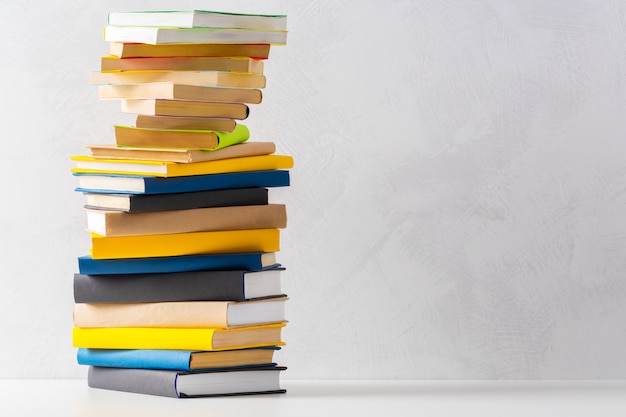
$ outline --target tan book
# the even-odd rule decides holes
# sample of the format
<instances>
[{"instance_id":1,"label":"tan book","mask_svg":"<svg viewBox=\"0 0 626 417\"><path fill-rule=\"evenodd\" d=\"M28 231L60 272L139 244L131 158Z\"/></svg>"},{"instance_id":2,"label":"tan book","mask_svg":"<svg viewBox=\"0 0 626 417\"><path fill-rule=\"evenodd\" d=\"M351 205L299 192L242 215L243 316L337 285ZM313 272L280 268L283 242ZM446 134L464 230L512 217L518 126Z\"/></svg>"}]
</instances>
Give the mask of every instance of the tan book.
<instances>
[{"instance_id":1,"label":"tan book","mask_svg":"<svg viewBox=\"0 0 626 417\"><path fill-rule=\"evenodd\" d=\"M149 303L78 303L74 305L73 317L74 325L81 328L136 327L195 328L200 327L227 328L285 322L285 309L286 297L261 300L237 302L231 301L185 301Z\"/></svg>"},{"instance_id":2,"label":"tan book","mask_svg":"<svg viewBox=\"0 0 626 417\"><path fill-rule=\"evenodd\" d=\"M92 157L107 159L122 159L143 160L186 163L201 162L250 156L267 155L274 153L276 149L275 143L271 142L246 142L234 145L212 151L208 151L192 149L143 148L127 147L119 147L114 144L88 145Z\"/></svg>"},{"instance_id":3,"label":"tan book","mask_svg":"<svg viewBox=\"0 0 626 417\"><path fill-rule=\"evenodd\" d=\"M99 95L99 99L156 99L183 100L217 102L240 103L259 104L262 100L261 90L257 89L247 89L224 87L218 87L194 85L180 85L167 82L161 83L151 83L120 85L102 85L98 87Z\"/></svg>"},{"instance_id":4,"label":"tan book","mask_svg":"<svg viewBox=\"0 0 626 417\"><path fill-rule=\"evenodd\" d=\"M93 84L134 84L158 82L171 82L179 84L192 85L210 85L224 87L251 88L264 88L266 84L266 79L264 75L260 74L211 71L143 71L96 72L92 72L90 76L90 82Z\"/></svg>"},{"instance_id":5,"label":"tan book","mask_svg":"<svg viewBox=\"0 0 626 417\"><path fill-rule=\"evenodd\" d=\"M249 108L246 104L238 103L223 103L192 101L169 100L161 99L121 99L121 111L127 113L132 113L145 115L199 117L227 118L230 119L242 120L247 118L249 113Z\"/></svg>"},{"instance_id":6,"label":"tan book","mask_svg":"<svg viewBox=\"0 0 626 417\"><path fill-rule=\"evenodd\" d=\"M168 57L146 58L126 58L122 59L112 56L103 56L101 59L101 72L114 71L147 70L192 71L228 71L250 73L263 74L264 66L264 62L253 58L235 57Z\"/></svg>"},{"instance_id":7,"label":"tan book","mask_svg":"<svg viewBox=\"0 0 626 417\"><path fill-rule=\"evenodd\" d=\"M199 130L212 130L230 132L234 130L237 123L231 119L208 118L198 117L184 117L158 116L138 115L135 123L135 127L140 128L163 129Z\"/></svg>"},{"instance_id":8,"label":"tan book","mask_svg":"<svg viewBox=\"0 0 626 417\"><path fill-rule=\"evenodd\" d=\"M284 204L269 204L263 205L200 208L183 210L131 213L116 211L96 210L86 209L87 217L87 230L104 237L174 234L197 232L260 229L285 228L287 224L286 208Z\"/></svg>"},{"instance_id":9,"label":"tan book","mask_svg":"<svg viewBox=\"0 0 626 417\"><path fill-rule=\"evenodd\" d=\"M181 57L185 56L190 57L250 57L260 59L265 59L269 57L270 48L270 44L163 44L159 45L134 43L110 42L109 49L109 53L114 56L121 58L146 57Z\"/></svg>"}]
</instances>

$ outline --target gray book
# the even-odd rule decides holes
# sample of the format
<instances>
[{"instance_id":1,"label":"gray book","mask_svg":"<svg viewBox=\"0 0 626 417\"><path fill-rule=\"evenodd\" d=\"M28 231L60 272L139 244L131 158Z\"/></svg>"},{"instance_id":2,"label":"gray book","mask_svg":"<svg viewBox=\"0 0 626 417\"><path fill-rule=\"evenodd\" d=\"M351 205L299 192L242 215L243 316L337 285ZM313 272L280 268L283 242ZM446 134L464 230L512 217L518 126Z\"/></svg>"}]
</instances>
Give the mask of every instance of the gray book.
<instances>
[{"instance_id":1,"label":"gray book","mask_svg":"<svg viewBox=\"0 0 626 417\"><path fill-rule=\"evenodd\" d=\"M287 392L280 388L279 373L287 367L274 366L233 370L192 373L180 371L95 367L91 366L88 372L88 387L144 394L180 398L235 395L270 394Z\"/></svg>"}]
</instances>

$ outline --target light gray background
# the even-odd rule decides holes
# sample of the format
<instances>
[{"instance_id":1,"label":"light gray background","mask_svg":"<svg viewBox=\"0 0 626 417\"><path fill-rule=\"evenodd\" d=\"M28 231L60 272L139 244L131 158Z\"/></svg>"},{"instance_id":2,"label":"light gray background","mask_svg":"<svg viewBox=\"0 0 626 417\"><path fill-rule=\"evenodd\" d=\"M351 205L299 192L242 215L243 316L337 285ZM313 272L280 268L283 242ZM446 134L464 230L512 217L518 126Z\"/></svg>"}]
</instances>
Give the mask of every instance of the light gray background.
<instances>
[{"instance_id":1,"label":"light gray background","mask_svg":"<svg viewBox=\"0 0 626 417\"><path fill-rule=\"evenodd\" d=\"M76 257L88 253L82 195L75 193L69 156L85 153L84 144L113 142L112 125L133 120L120 112L118 102L100 102L87 77L108 49L101 35L108 10L191 8L289 14L289 46L273 48L265 69L268 80L262 105L254 106L247 124L256 140L276 140L279 151L295 157L291 188L272 192L273 200L286 202L290 217L279 258L288 269L284 285L290 297L285 347L278 359L290 368L283 378L625 378L626 256L626 117L626 4L621 1L500 1L304 1L2 1L0 72L2 137L0 235L0 378L84 378L87 370L77 365L71 344L72 274L77 270Z\"/></svg>"}]
</instances>

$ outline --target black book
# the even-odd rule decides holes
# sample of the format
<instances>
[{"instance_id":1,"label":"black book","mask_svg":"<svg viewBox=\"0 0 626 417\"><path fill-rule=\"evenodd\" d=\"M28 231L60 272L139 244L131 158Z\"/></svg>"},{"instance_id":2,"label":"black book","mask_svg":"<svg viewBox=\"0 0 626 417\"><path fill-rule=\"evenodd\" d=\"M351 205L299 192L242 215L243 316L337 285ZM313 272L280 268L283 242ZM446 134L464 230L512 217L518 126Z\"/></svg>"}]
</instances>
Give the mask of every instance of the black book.
<instances>
[{"instance_id":1,"label":"black book","mask_svg":"<svg viewBox=\"0 0 626 417\"><path fill-rule=\"evenodd\" d=\"M268 188L242 188L240 189L231 189L191 192L185 193L153 194L115 194L85 193L87 200L85 207L89 209L110 210L129 212L142 212L159 211L180 210L198 208L220 207L254 205L268 205Z\"/></svg>"},{"instance_id":2,"label":"black book","mask_svg":"<svg viewBox=\"0 0 626 417\"><path fill-rule=\"evenodd\" d=\"M74 274L74 298L76 303L131 303L154 302L197 301L243 301L275 297L283 295L281 287L281 274L286 268L275 268L267 270L251 272L239 270L223 271L195 271L168 273L146 274L88 275Z\"/></svg>"}]
</instances>

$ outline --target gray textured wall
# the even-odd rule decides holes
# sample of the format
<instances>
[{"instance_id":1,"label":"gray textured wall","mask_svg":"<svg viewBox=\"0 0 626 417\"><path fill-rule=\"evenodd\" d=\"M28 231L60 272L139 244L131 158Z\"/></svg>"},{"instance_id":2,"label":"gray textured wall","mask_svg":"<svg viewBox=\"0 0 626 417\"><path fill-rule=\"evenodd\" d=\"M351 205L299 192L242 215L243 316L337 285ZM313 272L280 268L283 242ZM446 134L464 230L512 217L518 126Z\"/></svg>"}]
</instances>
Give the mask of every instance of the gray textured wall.
<instances>
[{"instance_id":1,"label":"gray textured wall","mask_svg":"<svg viewBox=\"0 0 626 417\"><path fill-rule=\"evenodd\" d=\"M280 152L294 155L293 187L272 193L274 200L288 203L290 219L279 258L289 270L284 285L291 298L285 348L278 359L289 367L286 378L625 378L626 256L626 117L626 5L620 1L306 1L129 1L90 2L78 1L2 1L0 73L3 156L0 165L3 193L0 215L1 282L0 301L0 377L83 377L86 371L76 365L70 339L72 299L71 284L77 257L88 252L82 196L75 193L69 156L84 153L84 144L113 142L112 124L130 122L114 102L100 102L87 77L107 51L102 32L108 10L194 8L289 14L289 46L273 49L266 67L268 81L263 104L253 108L247 124L257 140L276 140Z\"/></svg>"}]
</instances>

